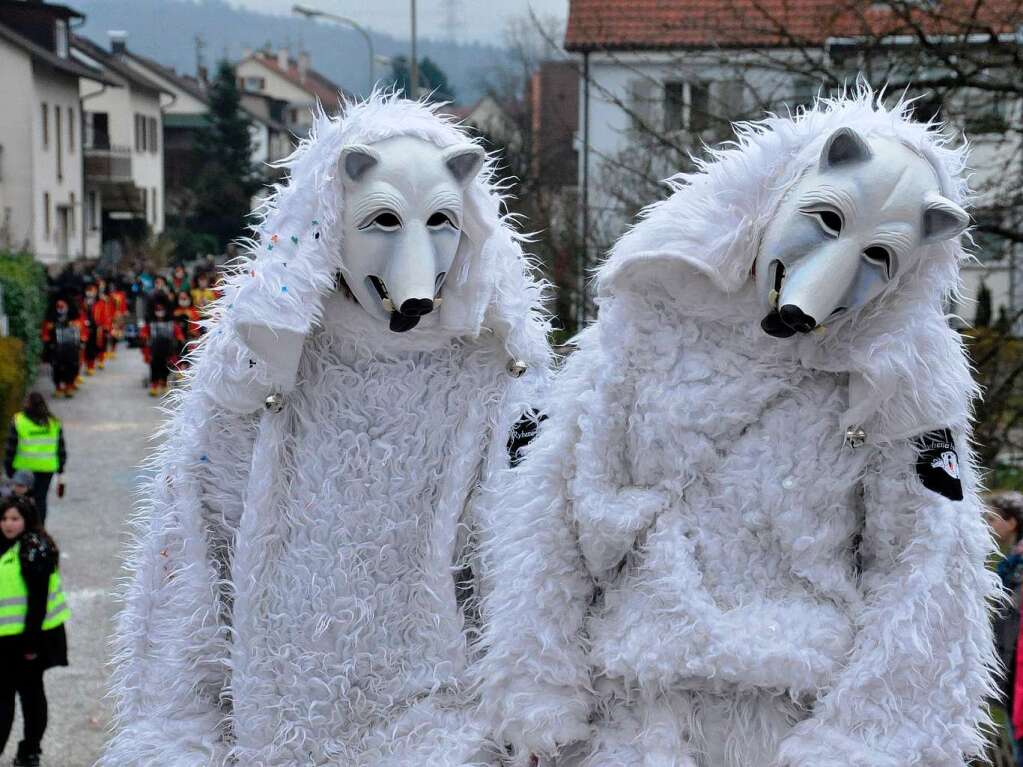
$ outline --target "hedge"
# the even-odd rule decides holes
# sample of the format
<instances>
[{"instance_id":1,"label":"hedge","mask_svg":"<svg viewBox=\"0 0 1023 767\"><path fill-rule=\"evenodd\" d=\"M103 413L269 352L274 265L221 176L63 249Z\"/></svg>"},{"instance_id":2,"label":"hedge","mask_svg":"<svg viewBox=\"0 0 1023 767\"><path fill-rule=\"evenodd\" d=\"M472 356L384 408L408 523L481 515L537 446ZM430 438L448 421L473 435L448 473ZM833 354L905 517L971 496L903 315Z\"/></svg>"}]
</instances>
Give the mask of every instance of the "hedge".
<instances>
[{"instance_id":1,"label":"hedge","mask_svg":"<svg viewBox=\"0 0 1023 767\"><path fill-rule=\"evenodd\" d=\"M26 391L24 345L19 338L10 337L0 337L0 420L0 426L4 435L15 413L22 407ZM0 443L0 454L6 440L2 439Z\"/></svg>"},{"instance_id":2,"label":"hedge","mask_svg":"<svg viewBox=\"0 0 1023 767\"><path fill-rule=\"evenodd\" d=\"M0 284L3 290L4 311L8 318L10 336L21 340L24 345L23 356L24 372L23 381L34 382L42 351L40 329L45 315L47 300L47 283L45 267L33 259L30 254L0 251Z\"/></svg>"}]
</instances>

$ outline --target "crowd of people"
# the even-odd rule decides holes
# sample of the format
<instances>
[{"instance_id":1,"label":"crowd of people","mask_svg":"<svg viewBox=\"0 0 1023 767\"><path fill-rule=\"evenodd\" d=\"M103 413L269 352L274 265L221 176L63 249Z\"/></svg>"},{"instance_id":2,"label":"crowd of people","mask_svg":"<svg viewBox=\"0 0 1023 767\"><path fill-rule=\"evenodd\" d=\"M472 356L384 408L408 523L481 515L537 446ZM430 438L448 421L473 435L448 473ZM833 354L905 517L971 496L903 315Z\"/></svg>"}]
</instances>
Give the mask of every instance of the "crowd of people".
<instances>
[{"instance_id":1,"label":"crowd of people","mask_svg":"<svg viewBox=\"0 0 1023 767\"><path fill-rule=\"evenodd\" d=\"M148 384L149 394L155 397L164 393L183 361L186 346L199 338L203 331L200 322L203 309L218 296L216 284L218 276L212 265L205 264L190 270L179 264L166 274L144 268L125 274L104 275L90 272L82 273L70 266L51 282L49 306L41 331L44 348L44 361L50 364L55 398L73 397L88 376L96 375L117 352L117 346L123 342L138 346L149 369Z\"/></svg>"}]
</instances>

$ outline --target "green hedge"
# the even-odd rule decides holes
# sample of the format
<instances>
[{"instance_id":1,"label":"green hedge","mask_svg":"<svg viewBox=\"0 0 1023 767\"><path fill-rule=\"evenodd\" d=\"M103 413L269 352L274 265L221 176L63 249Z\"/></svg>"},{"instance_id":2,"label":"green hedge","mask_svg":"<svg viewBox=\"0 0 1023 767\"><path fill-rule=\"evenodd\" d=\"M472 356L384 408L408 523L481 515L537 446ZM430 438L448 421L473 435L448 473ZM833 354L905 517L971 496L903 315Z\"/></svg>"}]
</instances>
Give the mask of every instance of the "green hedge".
<instances>
[{"instance_id":1,"label":"green hedge","mask_svg":"<svg viewBox=\"0 0 1023 767\"><path fill-rule=\"evenodd\" d=\"M40 329L45 315L47 299L46 269L29 254L0 251L0 284L3 290L4 311L8 317L10 336L21 340L24 344L23 363L25 367L23 381L34 382L42 351Z\"/></svg>"},{"instance_id":2,"label":"green hedge","mask_svg":"<svg viewBox=\"0 0 1023 767\"><path fill-rule=\"evenodd\" d=\"M15 413L22 407L26 391L24 345L20 339L12 337L0 337L0 420L3 436ZM4 439L0 439L0 453L3 452Z\"/></svg>"}]
</instances>

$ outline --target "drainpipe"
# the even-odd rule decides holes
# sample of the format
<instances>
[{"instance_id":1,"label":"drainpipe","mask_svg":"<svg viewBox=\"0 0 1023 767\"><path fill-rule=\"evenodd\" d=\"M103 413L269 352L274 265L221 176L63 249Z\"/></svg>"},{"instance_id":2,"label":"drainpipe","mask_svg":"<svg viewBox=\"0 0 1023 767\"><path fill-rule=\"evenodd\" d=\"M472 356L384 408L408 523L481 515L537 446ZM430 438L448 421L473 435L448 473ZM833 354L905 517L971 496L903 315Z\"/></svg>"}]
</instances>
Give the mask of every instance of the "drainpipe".
<instances>
[{"instance_id":1,"label":"drainpipe","mask_svg":"<svg viewBox=\"0 0 1023 767\"><path fill-rule=\"evenodd\" d=\"M584 51L583 56L583 124L582 182L581 198L582 210L582 249L580 271L578 276L577 333L582 330L585 323L586 305L586 276L589 263L589 242L590 238L589 225L589 187L590 143L589 129L590 119L590 90L589 51Z\"/></svg>"}]
</instances>

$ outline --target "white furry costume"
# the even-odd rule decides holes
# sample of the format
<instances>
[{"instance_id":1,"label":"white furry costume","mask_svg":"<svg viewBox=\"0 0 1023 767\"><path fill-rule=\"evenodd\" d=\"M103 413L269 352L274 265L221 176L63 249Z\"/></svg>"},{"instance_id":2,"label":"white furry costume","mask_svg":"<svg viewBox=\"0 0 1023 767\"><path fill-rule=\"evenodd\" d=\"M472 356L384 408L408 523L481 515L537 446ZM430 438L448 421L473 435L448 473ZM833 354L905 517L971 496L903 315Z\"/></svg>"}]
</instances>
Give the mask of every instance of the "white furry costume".
<instances>
[{"instance_id":1,"label":"white furry costume","mask_svg":"<svg viewBox=\"0 0 1023 767\"><path fill-rule=\"evenodd\" d=\"M468 703L463 673L470 657L457 587L472 521L471 497L478 478L506 461L508 428L533 398L530 390L545 374L549 352L539 293L513 232L501 216L499 192L488 168L465 188L463 234L441 308L408 333L393 333L335 286L335 273L346 268L340 225L344 201L337 161L344 146L415 136L442 148L471 141L463 132L422 104L377 96L333 119L319 115L312 134L288 161L291 181L268 202L251 256L232 277L194 360L189 386L176 396L149 486L116 640L116 732L100 764L110 767L240 765L459 765L477 762L485 739ZM255 352L239 340L261 336L285 346L299 339L298 376L264 361L288 358L287 350ZM264 411L263 401L274 389L284 394L282 412ZM529 362L530 372L517 380L508 370L509 358Z\"/></svg>"},{"instance_id":2,"label":"white furry costume","mask_svg":"<svg viewBox=\"0 0 1023 767\"><path fill-rule=\"evenodd\" d=\"M991 541L982 517L968 443L972 382L959 336L947 324L942 299L958 286L959 238L925 247L920 263L872 304L824 332L780 340L764 334L751 270L762 233L787 190L816 159L826 137L841 127L906 143L930 162L948 200L965 199L964 153L897 109L889 112L864 91L855 99L825 102L793 119L774 118L741 127L737 145L715 152L699 172L678 178L672 197L651 207L615 248L598 275L599 321L585 332L545 405L549 418L520 466L493 479L484 528L486 654L479 669L489 716L517 755L563 753L559 764L727 767L960 767L982 748L983 698L991 686L992 646L985 601L995 586L983 563ZM917 434L950 427L963 460L964 501L956 502L925 488L914 472ZM858 449L843 444L847 427L863 427L868 442Z\"/></svg>"}]
</instances>

